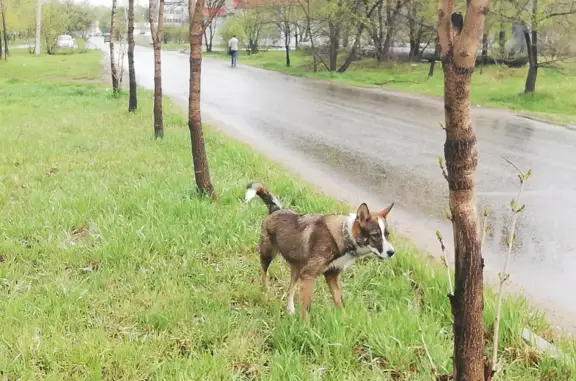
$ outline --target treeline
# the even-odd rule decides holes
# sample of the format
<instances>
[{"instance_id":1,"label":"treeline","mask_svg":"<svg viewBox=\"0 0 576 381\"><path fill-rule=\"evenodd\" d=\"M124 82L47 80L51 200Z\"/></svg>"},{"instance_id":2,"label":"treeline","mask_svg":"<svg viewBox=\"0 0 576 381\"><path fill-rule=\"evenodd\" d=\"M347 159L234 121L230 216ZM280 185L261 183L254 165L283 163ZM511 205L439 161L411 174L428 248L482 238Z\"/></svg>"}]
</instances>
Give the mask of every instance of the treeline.
<instances>
[{"instance_id":1,"label":"treeline","mask_svg":"<svg viewBox=\"0 0 576 381\"><path fill-rule=\"evenodd\" d=\"M336 2L328 0L244 0L245 8L228 17L219 34L225 42L233 33L237 35L247 52L256 53L272 45L282 45L286 51L286 64L289 65L289 49L302 48L310 52L314 60L314 70L345 72L353 61L363 57L370 57L378 63L394 59L419 60L438 59L439 51L436 28L438 3L419 0L348 0ZM576 49L576 40L571 38L571 33L576 30L576 0L498 0L491 3L491 8L478 43L478 62L489 63L502 63L514 66L529 64L533 83L538 67L574 56ZM457 12L463 12L466 5L464 1L454 5ZM535 85L527 85L526 92L534 92Z\"/></svg>"}]
</instances>

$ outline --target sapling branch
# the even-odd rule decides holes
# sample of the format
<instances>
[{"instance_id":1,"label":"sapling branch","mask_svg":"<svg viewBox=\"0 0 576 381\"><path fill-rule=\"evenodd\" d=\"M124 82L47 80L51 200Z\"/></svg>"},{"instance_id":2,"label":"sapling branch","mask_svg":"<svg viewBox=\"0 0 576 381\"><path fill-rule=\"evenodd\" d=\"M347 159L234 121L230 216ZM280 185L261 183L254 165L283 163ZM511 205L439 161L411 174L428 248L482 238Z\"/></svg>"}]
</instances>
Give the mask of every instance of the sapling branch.
<instances>
[{"instance_id":1,"label":"sapling branch","mask_svg":"<svg viewBox=\"0 0 576 381\"><path fill-rule=\"evenodd\" d=\"M439 230L437 230L436 233L437 238L440 243L442 251L442 257L447 273L448 282L449 288L449 295L454 295L454 291L450 272L449 261L447 257L446 248L444 244L442 236Z\"/></svg>"},{"instance_id":2,"label":"sapling branch","mask_svg":"<svg viewBox=\"0 0 576 381\"><path fill-rule=\"evenodd\" d=\"M493 344L491 364L490 364L493 375L497 371L496 366L498 359L498 354L499 332L501 309L503 296L503 287L505 282L509 279L510 275L507 273L513 244L515 239L515 232L518 215L525 209L525 205L518 206L524 189L524 185L531 175L531 169L524 173L517 166L507 159L503 158L519 172L520 187L517 195L516 200L512 199L510 204L512 213L513 213L512 222L507 241L508 248L503 267L503 271L499 275L498 297L496 306L494 328Z\"/></svg>"},{"instance_id":3,"label":"sapling branch","mask_svg":"<svg viewBox=\"0 0 576 381\"><path fill-rule=\"evenodd\" d=\"M489 213L487 208L484 208L483 213L482 231L481 242L481 248L485 247L484 246L485 238L490 229L489 225L487 224L488 220Z\"/></svg>"},{"instance_id":4,"label":"sapling branch","mask_svg":"<svg viewBox=\"0 0 576 381\"><path fill-rule=\"evenodd\" d=\"M443 177L448 181L448 175L446 169L444 165L444 160L440 155L438 158L438 162L442 172Z\"/></svg>"}]
</instances>

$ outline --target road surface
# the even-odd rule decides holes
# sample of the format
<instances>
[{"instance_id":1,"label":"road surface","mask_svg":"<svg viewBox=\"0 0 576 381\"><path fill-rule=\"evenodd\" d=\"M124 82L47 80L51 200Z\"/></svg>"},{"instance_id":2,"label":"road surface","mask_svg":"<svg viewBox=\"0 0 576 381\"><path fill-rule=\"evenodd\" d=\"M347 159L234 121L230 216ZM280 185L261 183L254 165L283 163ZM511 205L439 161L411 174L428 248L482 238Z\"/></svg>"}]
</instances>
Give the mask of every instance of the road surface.
<instances>
[{"instance_id":1,"label":"road surface","mask_svg":"<svg viewBox=\"0 0 576 381\"><path fill-rule=\"evenodd\" d=\"M449 250L451 246L451 228L444 216L447 209L447 184L441 174L437 159L443 153L444 133L439 124L443 119L443 108L439 100L376 90L361 89L302 79L244 66L232 68L222 60L205 59L202 68L202 116L235 137L247 142L330 194L354 204L365 200L375 207L383 207L393 200L397 203L390 220L399 232L408 236L422 248L434 253L440 251L434 234L437 229L442 232ZM510 268L514 287L528 295L537 306L545 310L554 322L561 322L566 329L576 333L576 240L572 238L576 207L576 133L571 130L534 121L506 112L475 107L473 111L478 140L479 160L477 176L479 210L486 206L490 213L491 231L487 237L484 254L488 277L492 280L501 267L506 250L505 241L510 220L510 200L516 197L519 186L516 170L502 158L507 158L523 170L532 169L533 174L526 186L522 202L527 205L517 224L517 239ZM176 52L163 52L163 92L185 105L188 97L189 63L187 55ZM153 55L151 49L137 46L135 54L137 81L140 86L153 90ZM103 41L94 41L97 46L106 50Z\"/></svg>"}]
</instances>

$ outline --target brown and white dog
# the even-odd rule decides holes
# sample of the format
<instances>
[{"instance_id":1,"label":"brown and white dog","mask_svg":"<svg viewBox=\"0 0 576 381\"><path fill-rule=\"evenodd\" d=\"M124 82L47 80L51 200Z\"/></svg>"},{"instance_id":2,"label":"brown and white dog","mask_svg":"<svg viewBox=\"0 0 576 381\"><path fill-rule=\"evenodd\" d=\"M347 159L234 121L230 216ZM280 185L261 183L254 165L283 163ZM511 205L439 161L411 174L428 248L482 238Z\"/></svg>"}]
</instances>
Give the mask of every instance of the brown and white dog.
<instances>
[{"instance_id":1,"label":"brown and white dog","mask_svg":"<svg viewBox=\"0 0 576 381\"><path fill-rule=\"evenodd\" d=\"M371 213L365 203L361 204L355 213L348 215L317 215L301 214L282 208L277 198L273 195L260 183L250 183L246 190L246 203L258 196L268 208L268 215L264 217L260 237L259 245L261 268L261 274L264 292L268 290L267 269L279 251L291 267L291 278L287 293L288 299L287 310L289 314L295 313L294 298L296 284L300 279L300 293L301 315L303 320L310 310L315 280L323 274L328 285L334 302L337 308L343 308L342 288L340 274L348 268L359 258L371 253L381 259L393 257L394 249L388 241L389 232L386 218L395 203L377 213Z\"/></svg>"}]
</instances>

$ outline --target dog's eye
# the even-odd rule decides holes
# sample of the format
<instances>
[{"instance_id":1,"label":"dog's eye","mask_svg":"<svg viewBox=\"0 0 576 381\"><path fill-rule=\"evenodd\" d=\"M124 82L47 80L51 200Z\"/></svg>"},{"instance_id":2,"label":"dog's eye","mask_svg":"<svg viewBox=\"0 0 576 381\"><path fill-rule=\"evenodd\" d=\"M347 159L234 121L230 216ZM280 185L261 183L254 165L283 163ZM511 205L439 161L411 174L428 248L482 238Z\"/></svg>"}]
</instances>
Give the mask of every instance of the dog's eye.
<instances>
[{"instance_id":1,"label":"dog's eye","mask_svg":"<svg viewBox=\"0 0 576 381\"><path fill-rule=\"evenodd\" d=\"M381 239L381 234L378 232L372 232L371 234L371 238L375 240L377 240Z\"/></svg>"},{"instance_id":2,"label":"dog's eye","mask_svg":"<svg viewBox=\"0 0 576 381\"><path fill-rule=\"evenodd\" d=\"M388 230L385 230L384 235L386 239L388 239L390 234Z\"/></svg>"}]
</instances>

